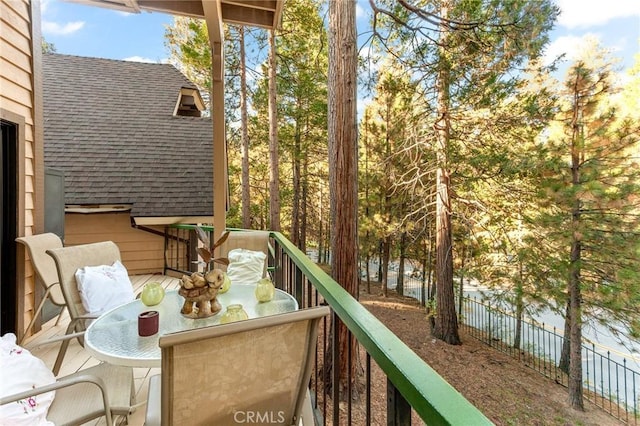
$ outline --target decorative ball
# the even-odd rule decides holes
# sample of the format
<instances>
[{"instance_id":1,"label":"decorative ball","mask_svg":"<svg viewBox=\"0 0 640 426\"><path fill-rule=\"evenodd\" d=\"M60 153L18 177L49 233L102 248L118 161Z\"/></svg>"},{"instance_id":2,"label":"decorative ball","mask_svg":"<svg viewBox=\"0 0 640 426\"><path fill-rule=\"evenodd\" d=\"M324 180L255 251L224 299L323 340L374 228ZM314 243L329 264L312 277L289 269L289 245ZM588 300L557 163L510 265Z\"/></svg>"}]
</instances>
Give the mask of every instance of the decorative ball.
<instances>
[{"instance_id":1,"label":"decorative ball","mask_svg":"<svg viewBox=\"0 0 640 426\"><path fill-rule=\"evenodd\" d=\"M152 282L145 285L141 294L141 301L147 306L153 306L159 304L163 299L165 295L165 291L161 284L156 282Z\"/></svg>"},{"instance_id":2,"label":"decorative ball","mask_svg":"<svg viewBox=\"0 0 640 426\"><path fill-rule=\"evenodd\" d=\"M230 278L226 272L224 272L224 280L222 286L219 290L219 294L222 294L227 292L230 288L232 283Z\"/></svg>"},{"instance_id":3,"label":"decorative ball","mask_svg":"<svg viewBox=\"0 0 640 426\"><path fill-rule=\"evenodd\" d=\"M258 301L262 303L264 302L268 302L272 300L275 294L275 288L272 282L269 278L263 278L258 281L255 291L255 296Z\"/></svg>"}]
</instances>

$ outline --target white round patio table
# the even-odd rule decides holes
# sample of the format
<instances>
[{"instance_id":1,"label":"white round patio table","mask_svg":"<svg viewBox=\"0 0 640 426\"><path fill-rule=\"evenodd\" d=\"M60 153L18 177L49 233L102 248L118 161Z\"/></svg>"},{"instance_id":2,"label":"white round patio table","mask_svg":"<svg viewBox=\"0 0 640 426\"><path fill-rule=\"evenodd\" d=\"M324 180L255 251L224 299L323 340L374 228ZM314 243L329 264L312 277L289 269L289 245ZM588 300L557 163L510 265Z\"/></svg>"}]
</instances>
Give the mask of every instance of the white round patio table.
<instances>
[{"instance_id":1,"label":"white round patio table","mask_svg":"<svg viewBox=\"0 0 640 426\"><path fill-rule=\"evenodd\" d=\"M222 306L221 311L211 317L199 319L188 318L179 313L185 300L176 290L168 291L160 304L153 306L146 306L138 299L108 311L92 322L84 334L85 348L94 358L116 365L135 367L161 367L161 353L159 345L159 335L216 325L220 323L220 318L230 304L241 304L248 315L249 319L284 313L297 310L299 306L293 296L277 288L274 297L270 302L258 303L254 294L256 285L237 284L231 286L228 292L218 295L217 299ZM159 311L159 332L151 336L143 337L138 335L138 315L146 311Z\"/></svg>"}]
</instances>

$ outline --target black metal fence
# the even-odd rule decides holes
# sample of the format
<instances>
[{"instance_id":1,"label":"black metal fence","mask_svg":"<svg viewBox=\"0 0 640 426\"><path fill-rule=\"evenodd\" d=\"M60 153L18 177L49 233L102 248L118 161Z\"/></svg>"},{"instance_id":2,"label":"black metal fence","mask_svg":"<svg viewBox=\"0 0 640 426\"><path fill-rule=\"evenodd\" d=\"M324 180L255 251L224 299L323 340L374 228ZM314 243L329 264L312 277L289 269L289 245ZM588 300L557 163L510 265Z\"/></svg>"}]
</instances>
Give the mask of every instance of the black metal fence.
<instances>
[{"instance_id":1,"label":"black metal fence","mask_svg":"<svg viewBox=\"0 0 640 426\"><path fill-rule=\"evenodd\" d=\"M463 311L461 316L461 324L470 335L497 349L523 361L526 365L564 386L568 386L568 376L560 367L560 361L564 339L563 334L554 327L548 327L543 323L530 319L520 321L513 315L474 297L464 296L463 301ZM629 367L626 358L603 349L598 348L594 342L585 342L582 346L583 371L585 392L584 397L617 418L631 424L638 424L639 418L640 374Z\"/></svg>"},{"instance_id":2,"label":"black metal fence","mask_svg":"<svg viewBox=\"0 0 640 426\"><path fill-rule=\"evenodd\" d=\"M524 362L527 366L552 379L564 386L568 386L568 376L560 367L560 359L564 342L562 331L530 318L519 322L514 315L475 297L464 296L462 306L461 325L469 335ZM582 346L584 397L615 417L629 424L639 425L640 421L640 374L628 365L626 357L599 346L592 342L585 342ZM426 289L421 280L405 278L403 295L422 300Z\"/></svg>"},{"instance_id":3,"label":"black metal fence","mask_svg":"<svg viewBox=\"0 0 640 426\"><path fill-rule=\"evenodd\" d=\"M197 261L197 255L196 250L198 242L192 226L180 225L165 226L164 255L164 275L169 271L181 274L187 274L198 270L198 265L193 262Z\"/></svg>"}]
</instances>

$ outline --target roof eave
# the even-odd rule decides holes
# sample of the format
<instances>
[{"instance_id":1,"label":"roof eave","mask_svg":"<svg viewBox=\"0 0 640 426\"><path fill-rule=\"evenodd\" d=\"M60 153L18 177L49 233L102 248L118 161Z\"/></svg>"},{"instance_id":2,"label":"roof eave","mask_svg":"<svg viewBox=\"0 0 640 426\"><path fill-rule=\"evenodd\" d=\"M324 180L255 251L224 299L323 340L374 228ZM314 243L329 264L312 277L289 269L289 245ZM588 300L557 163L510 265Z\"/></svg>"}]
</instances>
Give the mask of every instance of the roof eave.
<instances>
[{"instance_id":1,"label":"roof eave","mask_svg":"<svg viewBox=\"0 0 640 426\"><path fill-rule=\"evenodd\" d=\"M222 13L222 22L246 26L254 26L269 29L276 29L280 22L284 0L219 0ZM68 0L78 3L132 13L139 13L143 10L205 19L203 0Z\"/></svg>"}]
</instances>

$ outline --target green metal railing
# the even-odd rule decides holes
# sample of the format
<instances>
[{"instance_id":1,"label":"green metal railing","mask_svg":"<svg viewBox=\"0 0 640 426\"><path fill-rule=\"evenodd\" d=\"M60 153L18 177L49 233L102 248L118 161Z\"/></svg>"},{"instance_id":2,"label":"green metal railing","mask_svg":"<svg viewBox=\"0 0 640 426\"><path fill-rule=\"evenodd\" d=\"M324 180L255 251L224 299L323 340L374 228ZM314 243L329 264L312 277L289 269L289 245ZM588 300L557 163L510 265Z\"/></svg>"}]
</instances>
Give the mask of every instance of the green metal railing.
<instances>
[{"instance_id":1,"label":"green metal railing","mask_svg":"<svg viewBox=\"0 0 640 426\"><path fill-rule=\"evenodd\" d=\"M316 370L312 378L312 388L316 410L320 414L316 420L321 424L350 424L355 423L370 424L373 417L379 422L386 413L387 425L410 424L412 412L429 425L487 425L493 423L468 401L352 296L308 257L280 233L272 232L269 265L277 286L293 295L298 301L301 308L327 303L332 309L331 324L324 323L319 336ZM338 318L347 327L349 334L348 339L354 338L357 342L357 350L364 352L367 367L359 375L364 377L341 377L337 367L330 376L322 373L325 358L337 359L337 351L340 346L338 333L331 333ZM386 377L386 402L385 413L375 413L371 401L371 387L380 386L380 381L373 377L371 365L372 359ZM342 380L350 384L347 394L351 395L351 385L364 379L366 400L358 405L351 396L338 404L333 403L340 399L339 386L332 386ZM357 410L364 411L362 415L356 415ZM186 229L183 224L179 229Z\"/></svg>"}]
</instances>

